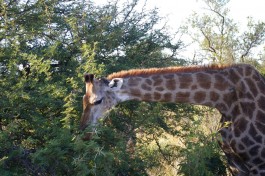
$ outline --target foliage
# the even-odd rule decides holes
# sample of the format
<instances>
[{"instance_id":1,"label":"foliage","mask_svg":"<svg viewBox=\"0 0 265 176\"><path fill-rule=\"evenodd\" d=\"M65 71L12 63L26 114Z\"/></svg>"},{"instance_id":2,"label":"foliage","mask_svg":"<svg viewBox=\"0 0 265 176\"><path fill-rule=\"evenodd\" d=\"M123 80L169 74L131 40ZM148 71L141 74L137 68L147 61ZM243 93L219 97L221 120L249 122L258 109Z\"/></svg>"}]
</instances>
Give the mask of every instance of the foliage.
<instances>
[{"instance_id":1,"label":"foliage","mask_svg":"<svg viewBox=\"0 0 265 176\"><path fill-rule=\"evenodd\" d=\"M178 173L185 175L194 175L201 176L199 175L215 176L217 175L222 176L226 176L226 167L224 163L225 157L221 152L218 145L219 136L215 133L206 133L201 129L203 129L202 125L206 124L200 119L193 121L193 123L188 122L187 126L190 129L187 134L184 134L185 139L183 143L185 147L179 148L179 157L186 159L181 160L179 165L180 167Z\"/></svg>"},{"instance_id":2,"label":"foliage","mask_svg":"<svg viewBox=\"0 0 265 176\"><path fill-rule=\"evenodd\" d=\"M192 25L191 26L193 30L190 32L193 37L194 41L197 42L202 50L197 54L198 58L203 60L206 58L208 62L221 63L221 64L243 62L252 64L257 65L257 58L252 52L263 44L264 44L265 36L265 23L261 21L256 22L253 18L249 17L247 25L245 30L229 16L229 9L226 7L230 0L222 0L218 1L208 0L203 0L207 9L205 13L201 14L195 13L189 19L188 25Z\"/></svg>"},{"instance_id":3,"label":"foliage","mask_svg":"<svg viewBox=\"0 0 265 176\"><path fill-rule=\"evenodd\" d=\"M89 128L83 132L79 130L79 121L82 111L81 102L84 90L83 76L84 72L91 72L100 77L115 71L132 68L157 67L188 64L188 61L181 59L177 55L181 42L173 43L173 38L167 32L166 25L160 29L157 24L163 22L156 9L147 9L145 5L139 7L140 1L132 0L122 4L118 0L101 6L96 6L92 1L78 0L74 1L54 0L39 1L33 0L26 0L13 1L0 1L0 84L0 174L5 175L148 175L155 174L160 175L181 173L185 175L190 175L187 167L198 168L204 168L197 175L202 175L217 172L212 168L220 168L219 172L223 172L223 164L219 163L210 166L209 161L220 161L220 154L215 143L208 139L214 130L207 133L202 126L208 122L198 121L197 117L212 117L214 113L207 114L204 108L186 105L137 102L127 102L117 106L103 122L98 127L96 133L90 141L81 140ZM248 41L254 41L253 37L263 32L263 24L250 22L250 32L243 34ZM259 35L254 46L260 45L263 36ZM202 165L192 162L200 160ZM202 151L197 155L197 150ZM197 131L198 125L201 130Z\"/></svg>"},{"instance_id":4,"label":"foliage","mask_svg":"<svg viewBox=\"0 0 265 176\"><path fill-rule=\"evenodd\" d=\"M157 10L144 11L136 11L137 0L121 5L114 3L96 7L91 1L33 1L27 1L1 1L0 26L0 68L1 74L0 127L0 171L2 175L130 175L145 175L148 164L139 156L128 152L128 140L126 129L116 125L120 122L113 123L106 120L98 130L98 134L90 141L82 141L83 134L78 130L83 88L82 74L89 71L99 76L118 70L134 67L171 65L179 60L175 57L179 43L173 44L169 35L165 33L166 29L153 28L161 19L157 14ZM172 51L170 55L161 53L166 48ZM123 123L127 125L133 122L127 122Z\"/></svg>"}]
</instances>

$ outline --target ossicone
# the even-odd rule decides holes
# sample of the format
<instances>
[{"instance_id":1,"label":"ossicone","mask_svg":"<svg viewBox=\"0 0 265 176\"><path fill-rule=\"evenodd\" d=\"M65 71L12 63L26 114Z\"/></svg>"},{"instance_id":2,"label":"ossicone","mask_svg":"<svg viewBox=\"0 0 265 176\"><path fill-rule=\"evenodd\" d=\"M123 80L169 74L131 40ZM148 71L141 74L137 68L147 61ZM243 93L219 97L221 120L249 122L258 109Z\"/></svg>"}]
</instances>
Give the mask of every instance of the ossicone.
<instances>
[{"instance_id":1,"label":"ossicone","mask_svg":"<svg viewBox=\"0 0 265 176\"><path fill-rule=\"evenodd\" d=\"M91 74L86 73L84 76L85 82L88 83L92 83L94 78L94 76L95 75Z\"/></svg>"}]
</instances>

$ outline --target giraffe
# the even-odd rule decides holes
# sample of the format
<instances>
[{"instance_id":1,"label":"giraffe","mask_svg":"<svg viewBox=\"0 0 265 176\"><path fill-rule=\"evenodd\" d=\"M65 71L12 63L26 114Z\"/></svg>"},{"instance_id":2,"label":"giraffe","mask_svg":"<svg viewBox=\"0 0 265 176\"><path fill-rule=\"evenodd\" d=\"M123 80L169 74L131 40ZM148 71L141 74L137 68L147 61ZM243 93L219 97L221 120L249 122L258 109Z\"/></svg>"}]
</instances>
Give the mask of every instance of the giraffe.
<instances>
[{"instance_id":1,"label":"giraffe","mask_svg":"<svg viewBox=\"0 0 265 176\"><path fill-rule=\"evenodd\" d=\"M220 123L221 125L219 132L221 136L220 145L226 156L233 175L242 176L252 176L265 175L265 79L253 66L246 64L233 64L235 65L220 66L216 65L206 66L175 67L131 70L114 73L105 78L98 79L92 74L85 74L86 92L83 98L83 113L81 119L80 128L83 130L90 124L96 125L98 119L103 118L106 113L113 107L119 103L130 100L134 100L152 102L163 102L186 103L209 106L217 109L222 115Z\"/></svg>"}]
</instances>

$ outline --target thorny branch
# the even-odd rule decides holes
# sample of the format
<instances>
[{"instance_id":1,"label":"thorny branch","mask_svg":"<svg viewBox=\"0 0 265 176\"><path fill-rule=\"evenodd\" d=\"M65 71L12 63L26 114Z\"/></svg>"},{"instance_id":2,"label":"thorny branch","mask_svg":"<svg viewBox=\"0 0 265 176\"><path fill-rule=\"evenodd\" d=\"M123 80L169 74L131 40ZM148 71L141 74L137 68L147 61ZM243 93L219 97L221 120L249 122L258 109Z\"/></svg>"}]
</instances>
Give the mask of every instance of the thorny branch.
<instances>
[{"instance_id":1,"label":"thorny branch","mask_svg":"<svg viewBox=\"0 0 265 176\"><path fill-rule=\"evenodd\" d=\"M159 152L163 155L162 156L167 163L174 168L176 168L172 163L172 162L167 156L167 155L163 150L156 136L153 135L153 139L155 140L156 144L158 147Z\"/></svg>"}]
</instances>

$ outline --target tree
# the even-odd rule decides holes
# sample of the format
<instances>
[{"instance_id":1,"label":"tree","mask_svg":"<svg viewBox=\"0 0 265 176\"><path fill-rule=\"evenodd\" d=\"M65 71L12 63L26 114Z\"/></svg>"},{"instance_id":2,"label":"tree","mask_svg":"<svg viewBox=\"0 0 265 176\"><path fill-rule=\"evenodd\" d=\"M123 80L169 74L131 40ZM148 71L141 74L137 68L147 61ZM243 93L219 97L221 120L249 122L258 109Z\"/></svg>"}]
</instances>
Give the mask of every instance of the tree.
<instances>
[{"instance_id":1,"label":"tree","mask_svg":"<svg viewBox=\"0 0 265 176\"><path fill-rule=\"evenodd\" d=\"M205 6L206 4L207 13L200 15L196 13L189 19L189 23L196 32L193 37L194 41L198 43L204 52L201 53L202 57L206 57L210 63L222 63L251 62L255 62L252 56L252 50L260 46L264 43L265 26L265 22L255 22L252 18L248 18L248 23L246 31L239 30L239 26L233 19L229 17L229 9L226 7L230 0L222 0L218 1L210 0L204 0Z\"/></svg>"},{"instance_id":2,"label":"tree","mask_svg":"<svg viewBox=\"0 0 265 176\"><path fill-rule=\"evenodd\" d=\"M158 15L156 9L146 11L144 6L139 12L136 8L139 2L135 0L122 5L117 2L110 3L102 6L96 6L90 1L79 0L75 1L52 0L42 1L29 0L25 1L0 1L0 69L1 91L0 110L0 172L4 175L93 175L128 175L132 173L140 175L146 175L146 168L151 167L151 161L147 162L144 155L138 156L133 153L128 152L128 136L135 137L135 129L142 125L138 123L141 118L142 110L133 112L134 107L140 108L139 104L123 106L120 107L124 113L117 115L117 110L113 112L114 119L104 121L97 134L91 141L83 141L81 133L78 128L81 114L81 101L83 92L83 72L92 72L100 76L119 70L134 67L145 67L162 66L183 63L183 60L176 58L176 51L181 43L172 43L169 35L165 32L166 28L158 29L154 27L161 19ZM130 121L135 112L140 117ZM170 53L163 53L163 49L170 49ZM122 128L121 123L132 129ZM162 120L156 125L163 126Z\"/></svg>"}]
</instances>

